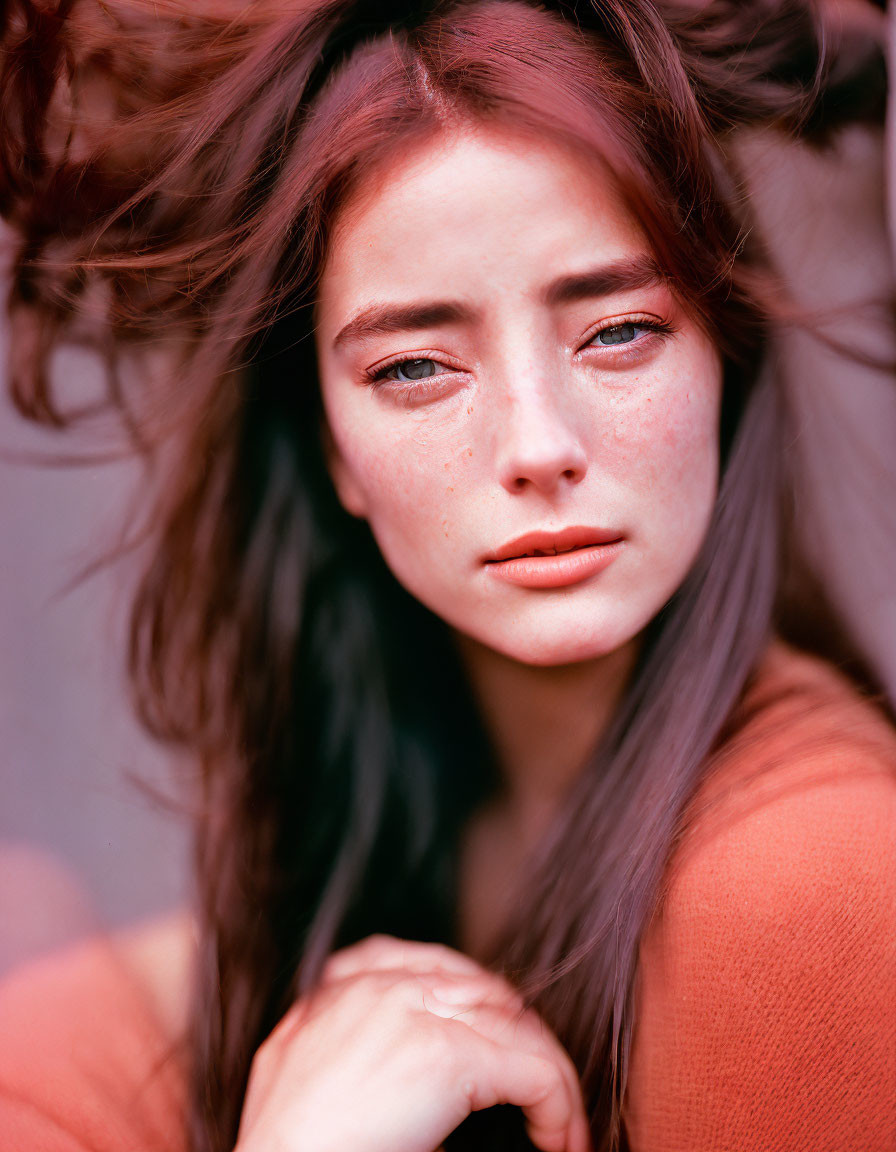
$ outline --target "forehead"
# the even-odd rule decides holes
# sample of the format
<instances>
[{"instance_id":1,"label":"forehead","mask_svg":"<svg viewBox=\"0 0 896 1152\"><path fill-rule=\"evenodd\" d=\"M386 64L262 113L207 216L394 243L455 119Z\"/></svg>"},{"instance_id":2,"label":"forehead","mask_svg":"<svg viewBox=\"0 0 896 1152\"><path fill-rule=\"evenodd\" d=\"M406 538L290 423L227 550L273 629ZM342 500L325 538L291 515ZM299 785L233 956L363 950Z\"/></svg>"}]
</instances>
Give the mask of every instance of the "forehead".
<instances>
[{"instance_id":1,"label":"forehead","mask_svg":"<svg viewBox=\"0 0 896 1152\"><path fill-rule=\"evenodd\" d=\"M362 180L335 220L319 285L319 306L323 315L350 305L373 303L386 291L390 298L429 296L450 286L469 295L514 287L520 291L578 267L649 253L649 247L602 161L569 146L524 133L478 126L445 133L392 158Z\"/></svg>"}]
</instances>

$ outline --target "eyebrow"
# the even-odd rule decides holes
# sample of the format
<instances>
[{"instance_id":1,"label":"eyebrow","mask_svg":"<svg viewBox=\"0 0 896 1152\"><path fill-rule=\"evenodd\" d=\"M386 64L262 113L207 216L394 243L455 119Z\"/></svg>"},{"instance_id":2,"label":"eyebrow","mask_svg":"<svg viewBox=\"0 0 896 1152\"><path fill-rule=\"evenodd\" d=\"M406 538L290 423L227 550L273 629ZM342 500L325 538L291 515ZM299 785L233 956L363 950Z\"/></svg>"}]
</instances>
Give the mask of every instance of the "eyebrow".
<instances>
[{"instance_id":1,"label":"eyebrow","mask_svg":"<svg viewBox=\"0 0 896 1152\"><path fill-rule=\"evenodd\" d=\"M462 303L449 301L435 301L404 305L375 305L361 311L341 329L334 339L334 347L373 336L424 328L441 327L454 323L471 322L474 318L474 310Z\"/></svg>"},{"instance_id":2,"label":"eyebrow","mask_svg":"<svg viewBox=\"0 0 896 1152\"><path fill-rule=\"evenodd\" d=\"M545 300L551 306L611 295L620 291L635 290L652 286L666 281L666 277L652 256L644 254L562 277L549 285L545 292Z\"/></svg>"},{"instance_id":3,"label":"eyebrow","mask_svg":"<svg viewBox=\"0 0 896 1152\"><path fill-rule=\"evenodd\" d=\"M373 305L359 312L335 335L333 347L379 335L472 322L477 317L474 308L457 301L433 301L401 305ZM607 296L620 291L640 289L662 282L666 279L655 260L650 255L642 255L564 276L548 284L543 293L546 304L554 306Z\"/></svg>"}]
</instances>

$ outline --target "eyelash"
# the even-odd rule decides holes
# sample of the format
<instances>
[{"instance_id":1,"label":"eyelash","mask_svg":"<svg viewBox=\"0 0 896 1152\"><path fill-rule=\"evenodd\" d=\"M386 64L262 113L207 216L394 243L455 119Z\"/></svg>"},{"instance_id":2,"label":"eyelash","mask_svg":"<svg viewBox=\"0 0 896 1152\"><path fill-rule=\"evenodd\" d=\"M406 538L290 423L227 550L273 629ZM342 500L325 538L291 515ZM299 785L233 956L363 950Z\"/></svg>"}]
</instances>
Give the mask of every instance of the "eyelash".
<instances>
[{"instance_id":1,"label":"eyelash","mask_svg":"<svg viewBox=\"0 0 896 1152\"><path fill-rule=\"evenodd\" d=\"M447 360L442 358L444 354L434 354L430 355L425 352L411 356L405 355L397 356L374 369L366 372L368 379L372 385L380 384L386 382L386 374L394 368L402 364L423 360L432 360L437 363L444 364L448 367L454 367ZM423 377L419 384L425 384L427 380L435 378L431 377ZM397 384L409 386L409 382L403 381L393 381ZM421 390L418 384L412 388L416 393Z\"/></svg>"},{"instance_id":2,"label":"eyelash","mask_svg":"<svg viewBox=\"0 0 896 1152\"><path fill-rule=\"evenodd\" d=\"M655 318L634 315L611 320L609 323L604 322L592 332L579 351L579 354L595 348L603 348L613 352L616 356L625 359L637 355L635 348L654 338L662 339L676 334L677 328L669 322ZM626 326L647 329L649 336L621 345L604 345L596 344L597 337L603 332Z\"/></svg>"},{"instance_id":3,"label":"eyelash","mask_svg":"<svg viewBox=\"0 0 896 1152\"><path fill-rule=\"evenodd\" d=\"M579 354L593 348L603 347L614 354L617 360L626 360L636 356L635 347L654 337L662 339L674 334L678 330L669 322L650 318L631 316L614 319L609 323L604 323L593 332L579 350ZM365 373L369 384L375 389L389 383L396 385L394 391L407 397L424 398L437 392L442 386L439 382L446 373L440 373L433 377L424 377L417 383L388 380L387 374L397 366L414 361L431 359L448 367L453 367L447 360L437 359L436 354L429 355L422 353L412 356L400 355ZM627 325L647 329L650 335L631 342L627 345L600 345L594 343L602 332Z\"/></svg>"}]
</instances>

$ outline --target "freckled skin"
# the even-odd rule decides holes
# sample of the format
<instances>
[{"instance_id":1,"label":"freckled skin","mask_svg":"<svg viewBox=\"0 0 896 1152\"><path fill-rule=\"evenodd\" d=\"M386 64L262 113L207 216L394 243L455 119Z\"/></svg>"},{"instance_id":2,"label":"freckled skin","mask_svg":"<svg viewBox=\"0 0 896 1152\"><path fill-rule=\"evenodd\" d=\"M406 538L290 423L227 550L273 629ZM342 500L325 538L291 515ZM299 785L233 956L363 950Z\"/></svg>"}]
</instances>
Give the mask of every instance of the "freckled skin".
<instances>
[{"instance_id":1,"label":"freckled skin","mask_svg":"<svg viewBox=\"0 0 896 1152\"><path fill-rule=\"evenodd\" d=\"M523 663L549 665L598 658L633 641L681 584L705 535L716 495L722 366L715 347L662 284L556 306L546 303L544 285L561 276L650 251L599 165L553 143L480 127L441 137L412 153L368 185L337 223L321 278L316 324L323 401L332 438L330 469L341 500L351 513L365 518L398 581L454 628ZM485 554L527 531L560 529L574 525L616 529L626 540L621 554L606 569L569 588L528 590L497 579L482 562ZM404 304L436 300L462 300L474 311L474 321L394 333L333 348L334 335L360 310L380 302ZM673 334L639 338L621 350L589 344L599 323L631 316L670 323ZM438 377L370 384L364 372L398 355L438 362Z\"/></svg>"}]
</instances>

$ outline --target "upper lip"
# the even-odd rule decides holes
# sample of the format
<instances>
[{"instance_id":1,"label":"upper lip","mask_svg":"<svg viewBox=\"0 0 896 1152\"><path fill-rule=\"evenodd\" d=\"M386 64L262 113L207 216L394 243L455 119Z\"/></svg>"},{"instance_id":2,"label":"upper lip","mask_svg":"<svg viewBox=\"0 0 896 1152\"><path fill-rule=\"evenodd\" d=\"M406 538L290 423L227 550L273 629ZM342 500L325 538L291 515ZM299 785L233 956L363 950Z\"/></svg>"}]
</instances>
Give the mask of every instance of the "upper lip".
<instances>
[{"instance_id":1,"label":"upper lip","mask_svg":"<svg viewBox=\"0 0 896 1152\"><path fill-rule=\"evenodd\" d=\"M622 538L618 531L589 527L574 526L558 531L539 531L528 533L512 540L484 557L486 563L493 563L538 552L548 553L566 551L576 548L615 542Z\"/></svg>"}]
</instances>

